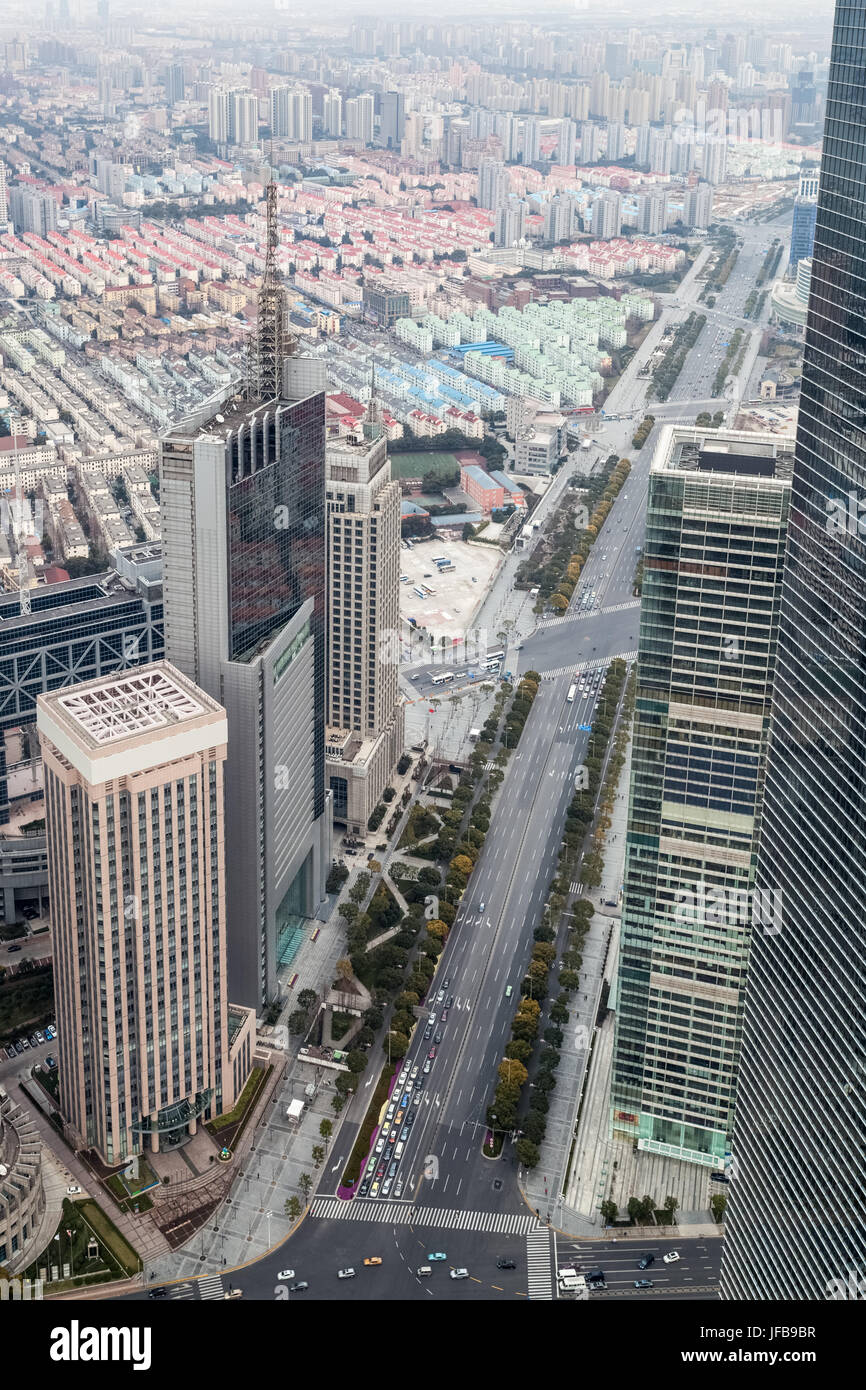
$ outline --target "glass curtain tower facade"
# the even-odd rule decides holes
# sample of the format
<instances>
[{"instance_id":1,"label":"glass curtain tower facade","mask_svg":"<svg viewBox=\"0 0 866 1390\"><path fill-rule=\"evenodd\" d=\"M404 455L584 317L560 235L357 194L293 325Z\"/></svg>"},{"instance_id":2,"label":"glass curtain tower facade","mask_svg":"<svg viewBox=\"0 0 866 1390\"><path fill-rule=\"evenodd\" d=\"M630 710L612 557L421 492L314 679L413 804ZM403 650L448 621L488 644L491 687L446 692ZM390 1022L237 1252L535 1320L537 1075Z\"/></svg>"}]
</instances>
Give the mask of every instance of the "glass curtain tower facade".
<instances>
[{"instance_id":1,"label":"glass curtain tower facade","mask_svg":"<svg viewBox=\"0 0 866 1390\"><path fill-rule=\"evenodd\" d=\"M824 1299L831 1281L866 1270L866 935L863 900L866 829L866 284L866 2L836 6L787 551L780 618L779 649L757 874L759 883L784 891L783 931L754 939L747 998L721 1293L728 1299Z\"/></svg>"},{"instance_id":2,"label":"glass curtain tower facade","mask_svg":"<svg viewBox=\"0 0 866 1390\"><path fill-rule=\"evenodd\" d=\"M637 1139L641 1150L721 1169L732 1129L744 993L753 925L757 819L767 738L792 461L792 445L773 436L667 427L661 435L650 473L619 972L612 1096L612 1130L616 1138Z\"/></svg>"}]
</instances>

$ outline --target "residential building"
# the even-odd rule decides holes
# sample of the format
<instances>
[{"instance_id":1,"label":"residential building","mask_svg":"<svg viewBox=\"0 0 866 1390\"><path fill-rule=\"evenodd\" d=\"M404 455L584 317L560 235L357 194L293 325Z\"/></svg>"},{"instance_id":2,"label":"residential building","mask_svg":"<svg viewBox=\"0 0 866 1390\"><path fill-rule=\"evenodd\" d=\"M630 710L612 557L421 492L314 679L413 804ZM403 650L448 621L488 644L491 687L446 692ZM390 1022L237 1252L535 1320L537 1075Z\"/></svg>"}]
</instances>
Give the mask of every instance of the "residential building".
<instances>
[{"instance_id":1,"label":"residential building","mask_svg":"<svg viewBox=\"0 0 866 1390\"><path fill-rule=\"evenodd\" d=\"M619 236L622 228L622 199L620 194L614 190L609 190L601 195L593 204L592 211L592 227L593 235L601 240L608 240Z\"/></svg>"},{"instance_id":2,"label":"residential building","mask_svg":"<svg viewBox=\"0 0 866 1390\"><path fill-rule=\"evenodd\" d=\"M166 69L164 82L167 102L170 107L183 100L185 92L184 71L182 63L170 63Z\"/></svg>"},{"instance_id":3,"label":"residential building","mask_svg":"<svg viewBox=\"0 0 866 1390\"><path fill-rule=\"evenodd\" d=\"M510 196L505 205L498 208L495 215L494 230L494 246L514 246L524 238L526 229L527 205L523 200Z\"/></svg>"},{"instance_id":4,"label":"residential building","mask_svg":"<svg viewBox=\"0 0 866 1390\"><path fill-rule=\"evenodd\" d=\"M229 144L230 134L230 94L227 89L220 87L212 87L208 94L208 132L209 138L219 145Z\"/></svg>"},{"instance_id":5,"label":"residential building","mask_svg":"<svg viewBox=\"0 0 866 1390\"><path fill-rule=\"evenodd\" d=\"M667 426L661 433L650 472L619 966L611 1107L612 1133L635 1140L641 1150L721 1169L730 1146L749 951L765 907L754 895L758 829L777 639L777 621L791 486L792 442L776 436Z\"/></svg>"},{"instance_id":6,"label":"residential building","mask_svg":"<svg viewBox=\"0 0 866 1390\"><path fill-rule=\"evenodd\" d=\"M57 229L58 211L58 201L51 195L22 184L12 185L9 191L9 204L14 231L21 233L31 232L43 238Z\"/></svg>"},{"instance_id":7,"label":"residential building","mask_svg":"<svg viewBox=\"0 0 866 1390\"><path fill-rule=\"evenodd\" d=\"M483 159L479 168L477 200L479 207L494 210L505 204L510 184L509 176L502 161Z\"/></svg>"},{"instance_id":8,"label":"residential building","mask_svg":"<svg viewBox=\"0 0 866 1390\"><path fill-rule=\"evenodd\" d=\"M399 690L400 632L399 594L401 497L399 484L392 480L380 410L374 398L354 433L329 439L326 450L326 491L328 522L328 641L326 774L333 797L333 817L355 834L363 834L404 749L403 706Z\"/></svg>"},{"instance_id":9,"label":"residential building","mask_svg":"<svg viewBox=\"0 0 866 1390\"><path fill-rule=\"evenodd\" d=\"M348 99L345 104L346 134L347 139L357 141L365 145L372 144L374 133L374 110L375 104L373 94L362 94L355 98Z\"/></svg>"},{"instance_id":10,"label":"residential building","mask_svg":"<svg viewBox=\"0 0 866 1390\"><path fill-rule=\"evenodd\" d=\"M229 122L229 139L232 144L242 146L253 144L258 140L258 98L250 91L237 91L230 94Z\"/></svg>"},{"instance_id":11,"label":"residential building","mask_svg":"<svg viewBox=\"0 0 866 1390\"><path fill-rule=\"evenodd\" d=\"M342 95L338 89L332 89L323 97L323 118L322 122L324 133L339 139L342 133Z\"/></svg>"},{"instance_id":12,"label":"residential building","mask_svg":"<svg viewBox=\"0 0 866 1390\"><path fill-rule=\"evenodd\" d=\"M404 133L405 115L405 98L402 92L390 91L382 94L380 104L380 118L379 143L385 147L399 150Z\"/></svg>"},{"instance_id":13,"label":"residential building","mask_svg":"<svg viewBox=\"0 0 866 1390\"><path fill-rule=\"evenodd\" d=\"M38 696L37 721L44 765L46 834L54 942L61 1112L81 1146L95 1149L105 1164L112 1165L197 1129L198 1120L231 1110L252 1064L254 1013L240 1010L238 1029L231 1028L226 988L224 772L227 732L226 711L167 662ZM236 1074L232 1054L239 1045L243 1056Z\"/></svg>"},{"instance_id":14,"label":"residential building","mask_svg":"<svg viewBox=\"0 0 866 1390\"><path fill-rule=\"evenodd\" d=\"M860 1297L857 1282L866 1266L866 1226L862 1218L866 1005L862 961L866 931L861 903L866 832L866 614L861 596L864 544L862 486L866 453L860 424L866 405L866 370L861 349L862 317L854 308L866 295L866 236L862 212L866 191L866 129L859 113L866 56L863 5L837 5L827 87L826 121L797 427L788 548L779 622L778 653L757 873L759 887L783 894L782 930L755 936L750 959L726 1235L721 1278L722 1298L799 1301Z\"/></svg>"},{"instance_id":15,"label":"residential building","mask_svg":"<svg viewBox=\"0 0 866 1390\"><path fill-rule=\"evenodd\" d=\"M33 1243L38 1239L46 1206L42 1164L42 1142L34 1121L9 1095L4 1087L0 1085L0 1175L2 1179L2 1199L0 1203L0 1265L7 1276L13 1276L27 1267L43 1250Z\"/></svg>"}]
</instances>

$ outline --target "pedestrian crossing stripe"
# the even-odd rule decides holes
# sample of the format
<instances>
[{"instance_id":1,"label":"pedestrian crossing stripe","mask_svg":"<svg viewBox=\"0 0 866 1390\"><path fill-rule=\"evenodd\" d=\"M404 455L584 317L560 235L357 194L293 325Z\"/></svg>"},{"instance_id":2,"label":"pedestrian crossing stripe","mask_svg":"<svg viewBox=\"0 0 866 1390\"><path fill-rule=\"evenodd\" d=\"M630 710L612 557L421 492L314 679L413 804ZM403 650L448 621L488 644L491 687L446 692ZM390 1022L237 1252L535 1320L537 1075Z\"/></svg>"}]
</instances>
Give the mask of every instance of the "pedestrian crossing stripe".
<instances>
[{"instance_id":1,"label":"pedestrian crossing stripe","mask_svg":"<svg viewBox=\"0 0 866 1390\"><path fill-rule=\"evenodd\" d=\"M572 611L559 617L543 620L536 625L536 631L557 627L565 623L578 621L622 611L631 610L640 607L641 599L635 599L614 605L584 610L578 610Z\"/></svg>"},{"instance_id":2,"label":"pedestrian crossing stripe","mask_svg":"<svg viewBox=\"0 0 866 1390\"><path fill-rule=\"evenodd\" d=\"M547 1228L539 1229L536 1223L536 1228L526 1235L528 1292L530 1300L542 1300L551 1301L553 1297L553 1289L551 1269L550 1235Z\"/></svg>"},{"instance_id":3,"label":"pedestrian crossing stripe","mask_svg":"<svg viewBox=\"0 0 866 1390\"><path fill-rule=\"evenodd\" d=\"M210 1300L223 1298L223 1284L221 1275L213 1275L199 1278L197 1281L201 1300Z\"/></svg>"},{"instance_id":4,"label":"pedestrian crossing stripe","mask_svg":"<svg viewBox=\"0 0 866 1390\"><path fill-rule=\"evenodd\" d=\"M606 667L612 661L617 659L629 662L637 660L638 651L622 653L613 653L604 658L590 661L577 661L565 666L551 670L538 672L543 680L550 681L571 673L577 674L581 672L590 671Z\"/></svg>"},{"instance_id":5,"label":"pedestrian crossing stripe","mask_svg":"<svg viewBox=\"0 0 866 1390\"><path fill-rule=\"evenodd\" d=\"M534 1216L526 1214L453 1210L435 1207L419 1207L407 1202L384 1202L359 1198L349 1201L332 1198L321 1198L314 1201L311 1211L312 1218L376 1221L389 1224L408 1224L419 1226L506 1235L525 1235L538 1228L538 1221Z\"/></svg>"}]
</instances>

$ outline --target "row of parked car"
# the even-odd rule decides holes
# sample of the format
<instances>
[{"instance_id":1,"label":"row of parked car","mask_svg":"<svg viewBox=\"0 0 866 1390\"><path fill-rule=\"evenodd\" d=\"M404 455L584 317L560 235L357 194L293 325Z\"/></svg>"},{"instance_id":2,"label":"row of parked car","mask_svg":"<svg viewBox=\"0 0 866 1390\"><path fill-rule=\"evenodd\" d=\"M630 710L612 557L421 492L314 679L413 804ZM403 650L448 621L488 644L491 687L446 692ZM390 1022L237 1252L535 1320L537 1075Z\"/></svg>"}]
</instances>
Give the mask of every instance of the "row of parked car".
<instances>
[{"instance_id":1,"label":"row of parked car","mask_svg":"<svg viewBox=\"0 0 866 1390\"><path fill-rule=\"evenodd\" d=\"M53 1041L57 1035L56 1025L52 1022L43 1030L37 1030L33 1035L21 1039L6 1047L5 1054L9 1060L13 1060L24 1051L40 1046L49 1041ZM50 1070L56 1067L56 1060L50 1056L45 1060Z\"/></svg>"}]
</instances>

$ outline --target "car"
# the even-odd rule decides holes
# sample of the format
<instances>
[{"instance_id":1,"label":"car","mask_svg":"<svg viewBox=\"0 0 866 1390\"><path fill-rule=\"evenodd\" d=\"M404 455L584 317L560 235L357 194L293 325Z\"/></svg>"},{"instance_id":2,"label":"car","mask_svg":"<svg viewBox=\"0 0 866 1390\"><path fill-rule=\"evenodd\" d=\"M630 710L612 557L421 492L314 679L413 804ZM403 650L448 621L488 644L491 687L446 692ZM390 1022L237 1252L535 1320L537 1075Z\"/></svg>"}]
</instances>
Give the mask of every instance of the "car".
<instances>
[{"instance_id":1,"label":"car","mask_svg":"<svg viewBox=\"0 0 866 1390\"><path fill-rule=\"evenodd\" d=\"M396 1175L398 1164L399 1163L395 1160L391 1162L388 1172L388 1177L392 1178Z\"/></svg>"},{"instance_id":2,"label":"car","mask_svg":"<svg viewBox=\"0 0 866 1390\"><path fill-rule=\"evenodd\" d=\"M407 1117L407 1123L409 1124L413 1123L417 1115L417 1111L414 1107L409 1110Z\"/></svg>"},{"instance_id":3,"label":"car","mask_svg":"<svg viewBox=\"0 0 866 1390\"><path fill-rule=\"evenodd\" d=\"M427 1258L428 1262L443 1261L447 1261L447 1254L444 1252L435 1252L428 1254Z\"/></svg>"},{"instance_id":4,"label":"car","mask_svg":"<svg viewBox=\"0 0 866 1390\"><path fill-rule=\"evenodd\" d=\"M424 1031L424 1036L423 1034L424 1041L429 1041L433 1034L433 1026L430 1024L428 1024Z\"/></svg>"},{"instance_id":5,"label":"car","mask_svg":"<svg viewBox=\"0 0 866 1390\"><path fill-rule=\"evenodd\" d=\"M502 1186L502 1182L499 1178L493 1181L493 1190L497 1191L501 1190Z\"/></svg>"},{"instance_id":6,"label":"car","mask_svg":"<svg viewBox=\"0 0 866 1390\"><path fill-rule=\"evenodd\" d=\"M720 1172L714 1172L710 1174L710 1181L719 1182L725 1184L729 1183L729 1178L728 1174Z\"/></svg>"},{"instance_id":7,"label":"car","mask_svg":"<svg viewBox=\"0 0 866 1390\"><path fill-rule=\"evenodd\" d=\"M418 1064L413 1066L411 1073L411 1079L414 1081L417 1077L419 1073L419 1068Z\"/></svg>"},{"instance_id":8,"label":"car","mask_svg":"<svg viewBox=\"0 0 866 1390\"><path fill-rule=\"evenodd\" d=\"M445 1005L446 1009L450 1009L453 1005L454 1000L452 995L450 995L446 998Z\"/></svg>"},{"instance_id":9,"label":"car","mask_svg":"<svg viewBox=\"0 0 866 1390\"><path fill-rule=\"evenodd\" d=\"M505 990L505 997L506 999L511 997L513 992L512 986L508 985Z\"/></svg>"},{"instance_id":10,"label":"car","mask_svg":"<svg viewBox=\"0 0 866 1390\"><path fill-rule=\"evenodd\" d=\"M358 1195L362 1198L366 1197L369 1190L370 1184L369 1178L365 1178L361 1183L359 1188Z\"/></svg>"},{"instance_id":11,"label":"car","mask_svg":"<svg viewBox=\"0 0 866 1390\"><path fill-rule=\"evenodd\" d=\"M423 1068L423 1074L426 1075L430 1073L432 1064L429 1058L425 1062Z\"/></svg>"},{"instance_id":12,"label":"car","mask_svg":"<svg viewBox=\"0 0 866 1390\"><path fill-rule=\"evenodd\" d=\"M45 1038L43 1033L41 1031L37 1031L36 1036L38 1044L41 1045L45 1042Z\"/></svg>"},{"instance_id":13,"label":"car","mask_svg":"<svg viewBox=\"0 0 866 1390\"><path fill-rule=\"evenodd\" d=\"M467 1268L459 1267L449 1271L450 1277L453 1279L464 1279L469 1277L469 1272Z\"/></svg>"},{"instance_id":14,"label":"car","mask_svg":"<svg viewBox=\"0 0 866 1390\"><path fill-rule=\"evenodd\" d=\"M370 1190L370 1197L374 1198L378 1195L380 1188L380 1183L378 1177L372 1184Z\"/></svg>"},{"instance_id":15,"label":"car","mask_svg":"<svg viewBox=\"0 0 866 1390\"><path fill-rule=\"evenodd\" d=\"M479 904L479 911L482 912L485 910L485 902L483 899Z\"/></svg>"},{"instance_id":16,"label":"car","mask_svg":"<svg viewBox=\"0 0 866 1390\"><path fill-rule=\"evenodd\" d=\"M351 1267L346 1268L338 1271L338 1278L342 1280L355 1277L355 1270Z\"/></svg>"},{"instance_id":17,"label":"car","mask_svg":"<svg viewBox=\"0 0 866 1390\"><path fill-rule=\"evenodd\" d=\"M401 1109L405 1110L408 1105L410 1099L411 1093L408 1089L402 1097L400 1104Z\"/></svg>"},{"instance_id":18,"label":"car","mask_svg":"<svg viewBox=\"0 0 866 1390\"><path fill-rule=\"evenodd\" d=\"M638 1263L637 1269L644 1270L654 1263L655 1257L653 1254L645 1254Z\"/></svg>"},{"instance_id":19,"label":"car","mask_svg":"<svg viewBox=\"0 0 866 1390\"><path fill-rule=\"evenodd\" d=\"M437 1045L441 1043L443 1034L441 1029L436 1031L434 1038L434 1043Z\"/></svg>"},{"instance_id":20,"label":"car","mask_svg":"<svg viewBox=\"0 0 866 1390\"><path fill-rule=\"evenodd\" d=\"M436 1046L430 1048L428 1052L428 1060L434 1060L436 1056Z\"/></svg>"},{"instance_id":21,"label":"car","mask_svg":"<svg viewBox=\"0 0 866 1390\"><path fill-rule=\"evenodd\" d=\"M443 988L446 990L450 987L450 977L446 977L443 981Z\"/></svg>"},{"instance_id":22,"label":"car","mask_svg":"<svg viewBox=\"0 0 866 1390\"><path fill-rule=\"evenodd\" d=\"M635 1289L644 1290L653 1288L653 1281L646 1279L634 1280L634 1285Z\"/></svg>"},{"instance_id":23,"label":"car","mask_svg":"<svg viewBox=\"0 0 866 1390\"><path fill-rule=\"evenodd\" d=\"M513 1259L501 1257L497 1259L497 1269L512 1270L516 1269L516 1263Z\"/></svg>"},{"instance_id":24,"label":"car","mask_svg":"<svg viewBox=\"0 0 866 1390\"><path fill-rule=\"evenodd\" d=\"M6 1055L9 1060L13 1060L17 1056L14 1045L9 1045L6 1049Z\"/></svg>"},{"instance_id":25,"label":"car","mask_svg":"<svg viewBox=\"0 0 866 1390\"><path fill-rule=\"evenodd\" d=\"M12 953L21 952L22 948L21 944L13 944L8 947L8 953Z\"/></svg>"},{"instance_id":26,"label":"car","mask_svg":"<svg viewBox=\"0 0 866 1390\"><path fill-rule=\"evenodd\" d=\"M404 1181L402 1177L399 1177L395 1185L394 1190L395 1198L399 1199L403 1193Z\"/></svg>"},{"instance_id":27,"label":"car","mask_svg":"<svg viewBox=\"0 0 866 1390\"><path fill-rule=\"evenodd\" d=\"M377 1165L376 1176L378 1178L382 1178L385 1174L387 1164L384 1159Z\"/></svg>"},{"instance_id":28,"label":"car","mask_svg":"<svg viewBox=\"0 0 866 1390\"><path fill-rule=\"evenodd\" d=\"M148 1290L148 1297L151 1299L158 1299L168 1297L168 1290L164 1285Z\"/></svg>"},{"instance_id":29,"label":"car","mask_svg":"<svg viewBox=\"0 0 866 1390\"><path fill-rule=\"evenodd\" d=\"M290 1285L289 1292L301 1292L306 1290L310 1287L307 1281L301 1281Z\"/></svg>"},{"instance_id":30,"label":"car","mask_svg":"<svg viewBox=\"0 0 866 1390\"><path fill-rule=\"evenodd\" d=\"M278 1272L277 1279L281 1281L292 1280L296 1278L295 1270L289 1269Z\"/></svg>"},{"instance_id":31,"label":"car","mask_svg":"<svg viewBox=\"0 0 866 1390\"><path fill-rule=\"evenodd\" d=\"M388 1196L392 1186L393 1178L389 1177L384 1180L382 1187L382 1196L384 1197Z\"/></svg>"},{"instance_id":32,"label":"car","mask_svg":"<svg viewBox=\"0 0 866 1390\"><path fill-rule=\"evenodd\" d=\"M440 989L437 995L437 1004L442 1004L445 998L445 989Z\"/></svg>"},{"instance_id":33,"label":"car","mask_svg":"<svg viewBox=\"0 0 866 1390\"><path fill-rule=\"evenodd\" d=\"M48 1070L53 1070L57 1068L57 1063L56 1058L52 1055L48 1055L45 1060Z\"/></svg>"},{"instance_id":34,"label":"car","mask_svg":"<svg viewBox=\"0 0 866 1390\"><path fill-rule=\"evenodd\" d=\"M364 1266L378 1266L382 1265L383 1261L381 1257L367 1257L363 1260Z\"/></svg>"},{"instance_id":35,"label":"car","mask_svg":"<svg viewBox=\"0 0 866 1390\"><path fill-rule=\"evenodd\" d=\"M663 1260L664 1263L668 1264L679 1261L681 1257L678 1251L671 1251L664 1255Z\"/></svg>"},{"instance_id":36,"label":"car","mask_svg":"<svg viewBox=\"0 0 866 1390\"><path fill-rule=\"evenodd\" d=\"M39 1041L35 1033L29 1037L29 1042L31 1047L35 1048L39 1045Z\"/></svg>"},{"instance_id":37,"label":"car","mask_svg":"<svg viewBox=\"0 0 866 1390\"><path fill-rule=\"evenodd\" d=\"M447 1022L449 1010L447 1008L442 1010L440 1017L440 1022L444 1023Z\"/></svg>"},{"instance_id":38,"label":"car","mask_svg":"<svg viewBox=\"0 0 866 1390\"><path fill-rule=\"evenodd\" d=\"M20 1046L25 1050L29 1050L30 1046L29 1040L25 1038L21 1040Z\"/></svg>"},{"instance_id":39,"label":"car","mask_svg":"<svg viewBox=\"0 0 866 1390\"><path fill-rule=\"evenodd\" d=\"M25 1041L20 1040L14 1044L16 1055L20 1055L23 1050L25 1046Z\"/></svg>"},{"instance_id":40,"label":"car","mask_svg":"<svg viewBox=\"0 0 866 1390\"><path fill-rule=\"evenodd\" d=\"M66 1190L67 1195L71 1196L76 1195L80 1195L83 1189L78 1185L69 1185Z\"/></svg>"},{"instance_id":41,"label":"car","mask_svg":"<svg viewBox=\"0 0 866 1390\"><path fill-rule=\"evenodd\" d=\"M380 1155L383 1150L385 1145L385 1137L381 1135L377 1142L375 1148L375 1153Z\"/></svg>"}]
</instances>

